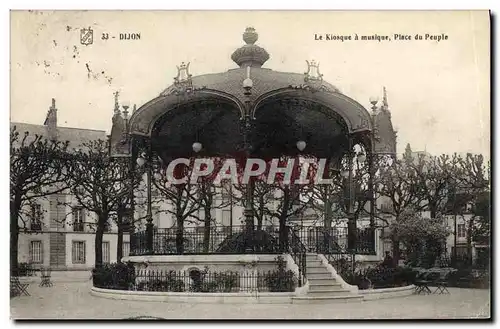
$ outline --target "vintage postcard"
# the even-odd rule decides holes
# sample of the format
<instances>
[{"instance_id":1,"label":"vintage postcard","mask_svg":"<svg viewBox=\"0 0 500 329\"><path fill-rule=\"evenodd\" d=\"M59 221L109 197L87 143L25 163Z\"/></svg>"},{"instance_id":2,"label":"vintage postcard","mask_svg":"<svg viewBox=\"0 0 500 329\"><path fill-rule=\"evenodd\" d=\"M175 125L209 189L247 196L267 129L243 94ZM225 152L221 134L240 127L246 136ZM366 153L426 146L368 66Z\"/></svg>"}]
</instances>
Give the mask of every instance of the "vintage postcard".
<instances>
[{"instance_id":1,"label":"vintage postcard","mask_svg":"<svg viewBox=\"0 0 500 329\"><path fill-rule=\"evenodd\" d=\"M490 141L490 13L486 11L59 11L16 10L10 12L10 263L10 303L12 319L150 319L154 320L229 319L491 319Z\"/></svg>"}]
</instances>

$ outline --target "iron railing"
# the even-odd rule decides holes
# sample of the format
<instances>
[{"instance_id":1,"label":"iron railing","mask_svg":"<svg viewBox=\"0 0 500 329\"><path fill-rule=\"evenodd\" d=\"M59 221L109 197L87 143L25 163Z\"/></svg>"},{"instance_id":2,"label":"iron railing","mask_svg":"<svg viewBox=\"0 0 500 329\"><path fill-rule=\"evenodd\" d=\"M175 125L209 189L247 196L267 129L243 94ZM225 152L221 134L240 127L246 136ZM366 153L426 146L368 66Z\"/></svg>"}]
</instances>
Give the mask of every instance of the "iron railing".
<instances>
[{"instance_id":1,"label":"iron railing","mask_svg":"<svg viewBox=\"0 0 500 329\"><path fill-rule=\"evenodd\" d=\"M374 242L374 236L373 232L370 228L357 230L356 247L354 250L348 248L348 234L346 228L326 228L318 226L304 226L300 227L296 227L294 230L306 248L308 252L311 252L323 254L340 254L353 253L365 255L373 254L375 253Z\"/></svg>"},{"instance_id":2,"label":"iron railing","mask_svg":"<svg viewBox=\"0 0 500 329\"><path fill-rule=\"evenodd\" d=\"M293 292L297 285L297 277L288 271L279 271L279 270L264 272L255 271L235 272L230 271L222 272L195 269L190 271L141 270L129 272L123 272L117 275L116 273L93 273L93 283L95 287L107 289L122 290L148 291L165 292L199 292L203 293L224 292Z\"/></svg>"},{"instance_id":3,"label":"iron railing","mask_svg":"<svg viewBox=\"0 0 500 329\"><path fill-rule=\"evenodd\" d=\"M293 226L293 234L287 226L286 241L280 249L280 233L276 230L266 230L266 234L257 235L255 236L267 237L266 243L272 244L271 248L254 249L247 251L243 251L232 244L240 242L237 236L244 233L245 226L229 226L227 227L212 227L207 231L202 227L185 227L182 231L182 237L176 228L153 228L152 239L152 250L148 250L147 231L138 231L130 234L130 255L158 255L181 254L202 254L225 253L233 254L245 252L254 253L280 253L288 251L292 248L304 248L306 252L310 252L326 254L344 254L348 253L365 254L374 254L374 233L369 229L359 229L356 241L356 250L347 250L347 230L334 228L328 229L316 226L304 227Z\"/></svg>"},{"instance_id":4,"label":"iron railing","mask_svg":"<svg viewBox=\"0 0 500 329\"><path fill-rule=\"evenodd\" d=\"M307 249L306 248L295 231L293 227L287 227L288 231L288 249L295 263L298 267L299 273L299 286L303 286L307 280L306 275L306 253Z\"/></svg>"},{"instance_id":5,"label":"iron railing","mask_svg":"<svg viewBox=\"0 0 500 329\"><path fill-rule=\"evenodd\" d=\"M153 228L153 241L152 250L148 250L147 245L147 231L141 231L135 232L130 235L130 255L163 255L186 254L208 254L221 253L232 254L241 253L241 250L236 250L239 248L227 248L229 242L238 243L237 235L244 234L245 226L227 226L225 227L213 227L206 231L204 227L185 227L182 231L182 236L176 228ZM259 250L251 249L250 253L279 253L279 234L275 231L266 231L271 241L266 242L275 245L275 248ZM258 233L258 230L253 231Z\"/></svg>"}]
</instances>

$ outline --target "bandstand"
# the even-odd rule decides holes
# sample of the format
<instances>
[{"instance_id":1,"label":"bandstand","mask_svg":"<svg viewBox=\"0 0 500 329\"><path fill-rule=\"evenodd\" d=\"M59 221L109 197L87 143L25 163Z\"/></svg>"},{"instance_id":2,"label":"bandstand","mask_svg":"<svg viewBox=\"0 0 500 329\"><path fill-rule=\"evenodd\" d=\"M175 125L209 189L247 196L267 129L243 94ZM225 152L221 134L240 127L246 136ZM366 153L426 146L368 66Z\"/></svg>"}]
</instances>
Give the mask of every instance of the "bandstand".
<instances>
[{"instance_id":1,"label":"bandstand","mask_svg":"<svg viewBox=\"0 0 500 329\"><path fill-rule=\"evenodd\" d=\"M279 72L263 67L270 56L265 49L257 45L258 35L253 28L247 28L243 34L245 45L235 50L231 56L237 67L224 72L196 76L190 74L189 64L181 64L173 84L156 97L135 110L129 119L115 120L111 140L113 154L131 156L131 168L140 164L146 167L147 209L145 229L131 233L130 257L126 259L139 265L145 263L180 269L210 265L225 264L231 268L255 263L269 266L277 254L288 255L289 266L298 271L301 285L314 278L317 273L308 269L309 265L344 255L371 254L375 253L375 212L374 159L381 154L395 154L396 136L386 102L378 108L374 99L371 112L355 100L341 93L339 89L324 80L316 61L307 61L306 73ZM188 248L158 249L158 240L164 234L155 228L152 221L152 178L156 170L178 158L219 157L271 159L284 156L295 157L304 156L328 160L329 168L340 168L343 160L349 165L347 179L349 188L347 210L348 231L346 245L340 244L328 228L316 227L313 234L320 237L314 245L308 244L303 235L295 231L285 222L281 222L277 231L267 232L255 229L253 201L253 181L245 185L244 200L245 225L220 233L220 241L208 249L194 250ZM352 185L353 159L363 153L369 169L368 192L364 197L368 198L370 225L360 234L354 209L354 189ZM183 245L184 239L182 229L173 233L177 245Z\"/></svg>"}]
</instances>

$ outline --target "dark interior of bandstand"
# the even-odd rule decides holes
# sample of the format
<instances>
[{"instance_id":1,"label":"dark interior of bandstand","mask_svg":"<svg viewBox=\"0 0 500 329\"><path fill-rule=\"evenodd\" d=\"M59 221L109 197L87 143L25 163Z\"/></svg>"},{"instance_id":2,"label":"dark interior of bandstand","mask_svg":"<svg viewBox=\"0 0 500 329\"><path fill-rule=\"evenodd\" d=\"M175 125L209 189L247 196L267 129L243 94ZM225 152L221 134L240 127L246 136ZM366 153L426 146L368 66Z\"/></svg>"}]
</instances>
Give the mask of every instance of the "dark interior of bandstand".
<instances>
[{"instance_id":1,"label":"dark interior of bandstand","mask_svg":"<svg viewBox=\"0 0 500 329\"><path fill-rule=\"evenodd\" d=\"M322 80L318 65L308 63L308 73L303 74L276 72L261 67L269 57L265 50L254 44L257 39L254 29L247 29L244 34L246 45L236 50L232 57L239 67L222 73L193 77L188 72L188 66L182 65L174 84L158 97L143 105L133 113L126 130L127 140L130 146L131 162L133 167L138 157L143 156L161 166L166 166L175 158L207 158L214 157L246 159L251 158L267 159L304 156L328 160L328 166L339 167L342 160L352 165L355 146L361 145L368 158L368 167L373 168L374 141L373 116L358 102L342 94L334 87ZM245 227L241 232L229 234L219 247L209 252L220 253L278 253L306 251L300 240L286 224L280 222L278 239L263 230L255 230L252 205L253 183L248 183L245 192ZM163 254L154 248L154 230L151 217L151 177L155 168L151 165L147 171L147 188L148 210L146 230L131 234L131 255ZM343 252L355 253L359 251L356 218L352 211L348 211L348 247ZM370 239L369 253L375 252L374 239L375 235L373 199L370 199ZM322 253L335 244L332 237L324 235L325 242L317 252ZM369 195L374 196L373 190L372 169L370 172ZM303 141L306 146L300 151L297 141ZM353 198L350 194L348 209L352 208ZM202 146L200 150L194 150L194 142ZM317 75L308 74L315 68ZM329 252L342 252L338 249ZM176 250L177 254L185 252Z\"/></svg>"}]
</instances>

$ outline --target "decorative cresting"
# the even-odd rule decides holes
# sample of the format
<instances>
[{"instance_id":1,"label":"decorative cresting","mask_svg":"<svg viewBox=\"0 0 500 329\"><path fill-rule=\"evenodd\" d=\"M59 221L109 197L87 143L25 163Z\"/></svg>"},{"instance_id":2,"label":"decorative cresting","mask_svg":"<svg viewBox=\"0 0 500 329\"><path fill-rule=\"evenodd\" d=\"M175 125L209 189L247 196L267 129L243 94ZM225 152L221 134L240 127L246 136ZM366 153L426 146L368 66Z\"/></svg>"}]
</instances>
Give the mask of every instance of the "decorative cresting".
<instances>
[{"instance_id":1,"label":"decorative cresting","mask_svg":"<svg viewBox=\"0 0 500 329\"><path fill-rule=\"evenodd\" d=\"M174 85L173 92L178 95L183 93L187 93L192 92L193 89L192 76L189 72L189 67L190 63L185 64L183 61L180 66L177 66L177 68L178 72L176 77L174 77Z\"/></svg>"},{"instance_id":2,"label":"decorative cresting","mask_svg":"<svg viewBox=\"0 0 500 329\"><path fill-rule=\"evenodd\" d=\"M319 71L319 63L316 63L315 59L310 62L306 60L307 66L308 66L307 71L303 74L305 75L304 80L305 84L313 91L315 91L320 90L323 80L323 76Z\"/></svg>"},{"instance_id":3,"label":"decorative cresting","mask_svg":"<svg viewBox=\"0 0 500 329\"><path fill-rule=\"evenodd\" d=\"M231 57L232 60L240 67L250 66L255 67L261 67L270 57L268 52L264 49L254 44L258 39L258 35L253 27L247 27L243 35L243 40L245 41L246 45L234 51Z\"/></svg>"}]
</instances>

